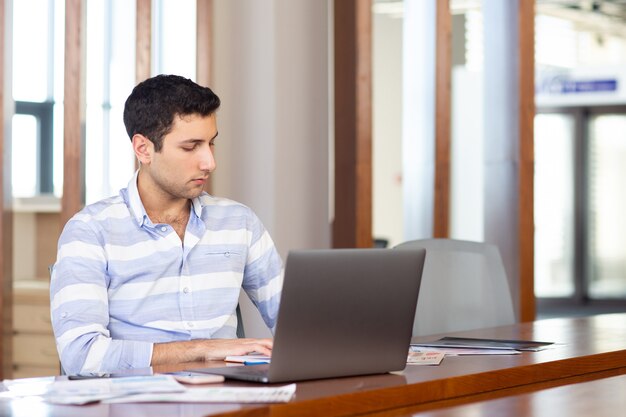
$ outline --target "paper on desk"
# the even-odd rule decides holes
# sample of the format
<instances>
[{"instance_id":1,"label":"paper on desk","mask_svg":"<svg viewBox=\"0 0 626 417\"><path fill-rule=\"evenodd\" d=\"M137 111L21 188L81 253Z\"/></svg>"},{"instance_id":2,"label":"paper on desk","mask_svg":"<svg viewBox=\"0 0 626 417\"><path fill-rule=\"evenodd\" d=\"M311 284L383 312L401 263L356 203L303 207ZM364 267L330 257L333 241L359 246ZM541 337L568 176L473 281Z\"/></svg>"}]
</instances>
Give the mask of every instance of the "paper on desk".
<instances>
[{"instance_id":1,"label":"paper on desk","mask_svg":"<svg viewBox=\"0 0 626 417\"><path fill-rule=\"evenodd\" d=\"M289 402L295 394L296 388L296 384L274 387L194 387L187 388L185 392L169 393L150 393L133 395L103 400L103 402L110 403L170 402L199 403L278 403Z\"/></svg>"},{"instance_id":2,"label":"paper on desk","mask_svg":"<svg viewBox=\"0 0 626 417\"><path fill-rule=\"evenodd\" d=\"M444 353L439 352L427 351L409 351L407 359L407 365L439 365L445 356Z\"/></svg>"},{"instance_id":3,"label":"paper on desk","mask_svg":"<svg viewBox=\"0 0 626 417\"><path fill-rule=\"evenodd\" d=\"M411 345L411 352L438 352L443 354L446 356L475 355L514 355L522 353L516 350L508 349L482 349L460 348L448 348L424 347L415 345Z\"/></svg>"},{"instance_id":4,"label":"paper on desk","mask_svg":"<svg viewBox=\"0 0 626 417\"><path fill-rule=\"evenodd\" d=\"M11 398L29 396L37 396L45 394L50 386L54 383L56 377L37 377L35 378L26 378L11 380L4 380L3 383L7 391L0 393L0 397Z\"/></svg>"},{"instance_id":5,"label":"paper on desk","mask_svg":"<svg viewBox=\"0 0 626 417\"><path fill-rule=\"evenodd\" d=\"M162 393L185 392L185 387L179 383L170 375L154 375L152 376L143 376L97 379L73 380L59 380L48 386L47 392L43 396L47 402L58 404L71 404L80 405L115 398L148 393Z\"/></svg>"}]
</instances>

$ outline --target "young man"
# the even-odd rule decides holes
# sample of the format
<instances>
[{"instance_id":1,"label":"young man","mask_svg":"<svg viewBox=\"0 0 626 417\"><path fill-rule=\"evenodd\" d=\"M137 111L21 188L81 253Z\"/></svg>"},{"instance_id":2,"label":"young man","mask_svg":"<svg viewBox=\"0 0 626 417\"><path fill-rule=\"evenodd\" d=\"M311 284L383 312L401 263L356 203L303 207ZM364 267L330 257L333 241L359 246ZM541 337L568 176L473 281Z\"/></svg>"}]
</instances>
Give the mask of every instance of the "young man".
<instances>
[{"instance_id":1,"label":"young man","mask_svg":"<svg viewBox=\"0 0 626 417\"><path fill-rule=\"evenodd\" d=\"M115 196L85 207L67 223L59 239L58 252L51 279L51 304L52 322L61 363L67 374L105 373L123 369L148 367L152 365L216 359L253 352L271 354L271 339L236 339L236 310L240 288L244 289L258 308L266 324L274 329L282 283L282 263L270 237L257 217L249 208L230 200L213 197L202 190L215 166L213 147L218 133L215 113L221 102L211 90L179 76L159 75L137 85L125 103L124 122L140 167L125 189Z\"/></svg>"}]
</instances>

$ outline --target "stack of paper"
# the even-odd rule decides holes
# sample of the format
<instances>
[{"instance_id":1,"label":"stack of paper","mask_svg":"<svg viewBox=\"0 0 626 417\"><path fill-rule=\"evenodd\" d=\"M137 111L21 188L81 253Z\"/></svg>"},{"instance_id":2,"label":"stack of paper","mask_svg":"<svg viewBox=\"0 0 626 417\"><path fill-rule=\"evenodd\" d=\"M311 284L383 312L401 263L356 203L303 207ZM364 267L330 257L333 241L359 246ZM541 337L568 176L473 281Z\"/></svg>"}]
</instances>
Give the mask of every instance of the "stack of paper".
<instances>
[{"instance_id":1,"label":"stack of paper","mask_svg":"<svg viewBox=\"0 0 626 417\"><path fill-rule=\"evenodd\" d=\"M98 402L114 403L141 402L222 402L253 403L265 403L288 402L295 396L296 384L276 387L230 387L224 386L202 387L187 387L176 381L172 375L160 375L72 380L55 380L54 377L41 379L7 380L3 381L7 391L0 393L0 397L14 398L33 397L39 397L50 403L80 405Z\"/></svg>"}]
</instances>

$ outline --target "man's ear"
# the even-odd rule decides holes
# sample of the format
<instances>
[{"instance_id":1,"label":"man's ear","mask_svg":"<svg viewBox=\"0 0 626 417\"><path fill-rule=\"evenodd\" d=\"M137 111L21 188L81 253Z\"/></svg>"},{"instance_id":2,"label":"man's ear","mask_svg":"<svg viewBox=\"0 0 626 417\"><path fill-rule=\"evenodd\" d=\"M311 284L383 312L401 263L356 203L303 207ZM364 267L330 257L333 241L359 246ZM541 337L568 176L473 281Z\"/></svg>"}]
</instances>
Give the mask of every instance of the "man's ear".
<instances>
[{"instance_id":1,"label":"man's ear","mask_svg":"<svg viewBox=\"0 0 626 417\"><path fill-rule=\"evenodd\" d=\"M137 158L142 165L146 165L150 163L152 154L154 150L154 144L146 137L140 134L135 134L132 138L132 143L134 152Z\"/></svg>"}]
</instances>

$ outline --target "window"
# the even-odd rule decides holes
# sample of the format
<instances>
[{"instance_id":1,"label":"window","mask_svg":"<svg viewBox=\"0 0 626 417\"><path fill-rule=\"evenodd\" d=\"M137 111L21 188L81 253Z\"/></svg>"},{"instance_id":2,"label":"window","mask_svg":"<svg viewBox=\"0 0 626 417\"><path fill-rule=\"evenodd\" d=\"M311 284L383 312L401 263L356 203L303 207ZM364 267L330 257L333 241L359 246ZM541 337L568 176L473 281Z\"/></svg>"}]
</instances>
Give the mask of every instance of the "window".
<instances>
[{"instance_id":1,"label":"window","mask_svg":"<svg viewBox=\"0 0 626 417\"><path fill-rule=\"evenodd\" d=\"M58 94L62 94L63 36L62 32L64 11L63 2L55 2L51 0L26 0L13 2L13 97L15 101L15 113L12 123L12 185L14 197L32 197L39 194L60 194L60 165L56 164L58 156L62 155L62 141L53 142L53 132L62 130L62 105L56 104L63 102Z\"/></svg>"}]
</instances>

